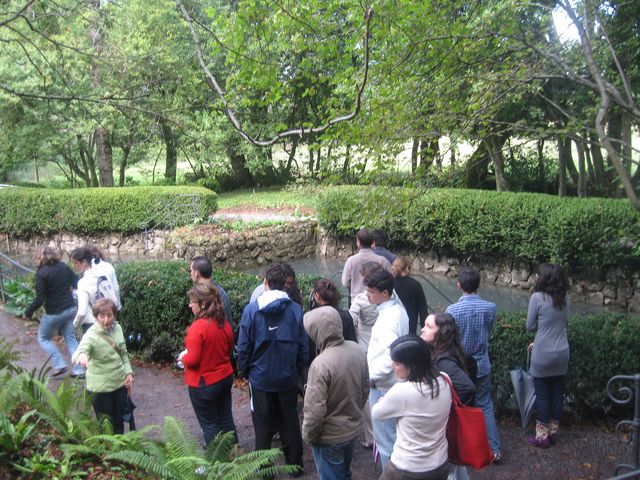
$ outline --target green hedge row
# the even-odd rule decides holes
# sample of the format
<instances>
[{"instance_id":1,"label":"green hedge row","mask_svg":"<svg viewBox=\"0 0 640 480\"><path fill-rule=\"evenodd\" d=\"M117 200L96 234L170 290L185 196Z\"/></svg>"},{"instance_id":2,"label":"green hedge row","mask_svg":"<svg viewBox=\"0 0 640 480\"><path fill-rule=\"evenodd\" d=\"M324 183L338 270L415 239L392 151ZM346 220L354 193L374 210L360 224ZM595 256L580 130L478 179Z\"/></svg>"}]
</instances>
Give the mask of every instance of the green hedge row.
<instances>
[{"instance_id":1,"label":"green hedge row","mask_svg":"<svg viewBox=\"0 0 640 480\"><path fill-rule=\"evenodd\" d=\"M122 309L119 318L127 336L132 336L129 343L131 348L141 350L148 359L160 362L172 362L179 351L183 349L185 332L194 317L188 306L187 292L192 286L189 270L189 263L184 261L143 261L122 263L115 266L121 290ZM260 283L261 279L253 275L215 270L214 277L230 296L233 318L237 328L244 308L256 286ZM300 274L296 280L305 300L316 277Z\"/></svg>"},{"instance_id":2,"label":"green hedge row","mask_svg":"<svg viewBox=\"0 0 640 480\"><path fill-rule=\"evenodd\" d=\"M616 375L632 375L640 372L640 357L637 352L640 341L640 316L606 314L571 316L568 325L568 335L570 347L570 359L569 370L565 383L565 393L570 402L569 406L578 416L591 417L595 413L606 413L615 406L607 397L606 386L609 379ZM490 341L490 351L492 362L494 387L497 391L497 405L503 408L513 390L508 370L526 366L526 347L534 339L534 335L526 331L525 323L526 313L511 312L500 315Z\"/></svg>"},{"instance_id":3,"label":"green hedge row","mask_svg":"<svg viewBox=\"0 0 640 480\"><path fill-rule=\"evenodd\" d=\"M204 220L217 209L217 195L208 189L197 187L126 187L124 188L94 188L67 190L24 188L9 188L0 190L0 231L7 232L20 236L27 236L33 234L49 234L64 231L82 234L89 234L99 232L121 232L126 233L139 232L141 228L167 228L184 225ZM189 195L197 195L195 207Z\"/></svg>"},{"instance_id":4,"label":"green hedge row","mask_svg":"<svg viewBox=\"0 0 640 480\"><path fill-rule=\"evenodd\" d=\"M516 193L453 189L432 189L426 190L386 187L350 187L329 188L320 198L318 204L319 223L333 235L352 238L360 227L381 228L387 230L392 246L425 249L435 249L458 255L506 257L537 263L544 261L559 263L567 267L604 268L615 266L630 268L640 265L640 214L625 200L592 198L588 199L562 198L544 194Z\"/></svg>"}]
</instances>

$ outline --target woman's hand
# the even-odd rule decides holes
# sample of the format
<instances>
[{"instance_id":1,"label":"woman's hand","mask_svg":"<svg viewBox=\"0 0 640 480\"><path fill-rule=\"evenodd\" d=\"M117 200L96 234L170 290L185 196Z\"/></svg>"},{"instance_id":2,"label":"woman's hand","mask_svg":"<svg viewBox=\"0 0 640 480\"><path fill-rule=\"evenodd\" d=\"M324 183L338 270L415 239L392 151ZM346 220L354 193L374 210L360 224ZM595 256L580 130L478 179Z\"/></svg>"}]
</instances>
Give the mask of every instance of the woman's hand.
<instances>
[{"instance_id":1,"label":"woman's hand","mask_svg":"<svg viewBox=\"0 0 640 480\"><path fill-rule=\"evenodd\" d=\"M177 360L180 361L181 361L184 356L188 353L188 350L186 349L179 353Z\"/></svg>"},{"instance_id":2,"label":"woman's hand","mask_svg":"<svg viewBox=\"0 0 640 480\"><path fill-rule=\"evenodd\" d=\"M527 350L528 352L532 352L534 346L534 342L532 342L528 345Z\"/></svg>"},{"instance_id":3,"label":"woman's hand","mask_svg":"<svg viewBox=\"0 0 640 480\"><path fill-rule=\"evenodd\" d=\"M85 368L89 367L88 366L88 357L86 353L83 352L78 355L75 363Z\"/></svg>"},{"instance_id":4,"label":"woman's hand","mask_svg":"<svg viewBox=\"0 0 640 480\"><path fill-rule=\"evenodd\" d=\"M124 385L126 389L130 389L133 384L134 380L134 378L133 374L127 374L124 381Z\"/></svg>"}]
</instances>

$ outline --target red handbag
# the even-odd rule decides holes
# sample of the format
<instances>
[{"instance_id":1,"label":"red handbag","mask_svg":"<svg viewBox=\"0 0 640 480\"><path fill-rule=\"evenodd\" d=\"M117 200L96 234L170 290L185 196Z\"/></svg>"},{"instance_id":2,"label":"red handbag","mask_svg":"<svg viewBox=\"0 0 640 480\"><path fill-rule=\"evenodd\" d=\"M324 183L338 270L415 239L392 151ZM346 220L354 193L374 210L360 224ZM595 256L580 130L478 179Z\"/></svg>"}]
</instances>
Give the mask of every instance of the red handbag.
<instances>
[{"instance_id":1,"label":"red handbag","mask_svg":"<svg viewBox=\"0 0 640 480\"><path fill-rule=\"evenodd\" d=\"M489 446L484 415L481 408L466 406L460 402L459 398L448 376L442 375L451 388L452 405L448 421L446 435L448 443L448 453L449 461L454 464L468 466L477 469L481 469L493 462L493 453Z\"/></svg>"}]
</instances>

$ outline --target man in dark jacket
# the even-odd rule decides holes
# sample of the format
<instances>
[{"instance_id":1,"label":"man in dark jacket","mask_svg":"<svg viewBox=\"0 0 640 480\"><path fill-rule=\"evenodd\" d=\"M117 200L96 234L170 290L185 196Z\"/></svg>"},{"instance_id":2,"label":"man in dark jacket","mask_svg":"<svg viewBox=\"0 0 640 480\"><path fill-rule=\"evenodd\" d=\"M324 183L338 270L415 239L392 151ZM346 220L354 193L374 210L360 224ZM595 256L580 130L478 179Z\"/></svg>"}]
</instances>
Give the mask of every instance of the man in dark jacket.
<instances>
[{"instance_id":1,"label":"man in dark jacket","mask_svg":"<svg viewBox=\"0 0 640 480\"><path fill-rule=\"evenodd\" d=\"M297 392L296 383L299 374L305 366L308 352L308 340L303 324L303 310L299 305L293 302L283 290L286 274L281 264L272 264L266 269L264 278L265 292L255 301L248 304L244 309L241 321L237 350L237 358L240 371L249 380L256 449L270 449L275 425L280 435L286 463L300 466L302 475L303 459L303 447L297 407Z\"/></svg>"}]
</instances>

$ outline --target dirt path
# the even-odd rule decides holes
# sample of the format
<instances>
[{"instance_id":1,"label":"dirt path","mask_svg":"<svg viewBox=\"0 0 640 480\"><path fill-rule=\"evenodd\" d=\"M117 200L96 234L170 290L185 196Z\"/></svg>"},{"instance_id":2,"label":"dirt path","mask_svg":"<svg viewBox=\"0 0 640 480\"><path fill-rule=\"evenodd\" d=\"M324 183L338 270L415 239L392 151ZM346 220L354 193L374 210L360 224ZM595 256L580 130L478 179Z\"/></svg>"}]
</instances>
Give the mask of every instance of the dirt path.
<instances>
[{"instance_id":1,"label":"dirt path","mask_svg":"<svg viewBox=\"0 0 640 480\"><path fill-rule=\"evenodd\" d=\"M499 424L504 450L504 463L499 466L490 466L481 472L471 472L472 480L549 479L598 479L612 477L615 466L628 460L630 449L621 443L620 438L599 428L564 424L559 442L555 447L545 450L534 449L522 443L520 427L507 419ZM152 367L137 366L133 397L136 404L136 422L139 428L151 424L162 424L165 416L174 416L182 419L198 439L201 435L180 373ZM28 369L38 368L45 362L45 356L37 342L37 323L22 321L0 311L0 331L5 340L17 340L17 348L22 354L20 365ZM254 441L247 392L239 388L233 388L234 417L241 446L247 450L252 450ZM378 475L372 465L371 452L357 446L352 469L354 479L375 479ZM309 446L305 450L305 479L318 479Z\"/></svg>"}]
</instances>

